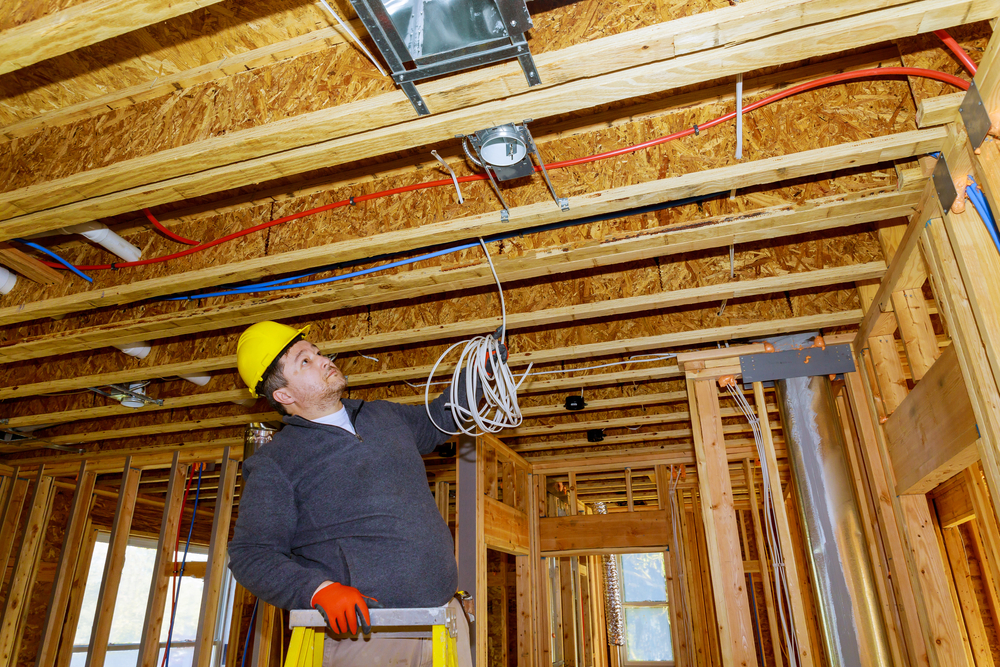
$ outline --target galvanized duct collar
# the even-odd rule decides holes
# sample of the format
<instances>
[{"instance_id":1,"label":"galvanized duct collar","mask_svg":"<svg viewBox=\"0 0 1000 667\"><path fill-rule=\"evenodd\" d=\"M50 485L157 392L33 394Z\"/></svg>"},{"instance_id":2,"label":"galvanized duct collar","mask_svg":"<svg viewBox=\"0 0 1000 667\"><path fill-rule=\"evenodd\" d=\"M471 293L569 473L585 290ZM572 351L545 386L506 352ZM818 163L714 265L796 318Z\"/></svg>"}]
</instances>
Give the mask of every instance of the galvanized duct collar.
<instances>
[{"instance_id":1,"label":"galvanized duct collar","mask_svg":"<svg viewBox=\"0 0 1000 667\"><path fill-rule=\"evenodd\" d=\"M244 461L255 453L260 447L270 442L277 430L265 426L261 423L249 423L245 430L244 453Z\"/></svg>"},{"instance_id":2,"label":"galvanized duct collar","mask_svg":"<svg viewBox=\"0 0 1000 667\"><path fill-rule=\"evenodd\" d=\"M624 614L622 604L620 576L615 555L602 555L605 574L605 603L608 639L610 645L621 646L625 645L624 630ZM601 502L594 502L595 513L602 514L607 514L605 503Z\"/></svg>"}]
</instances>

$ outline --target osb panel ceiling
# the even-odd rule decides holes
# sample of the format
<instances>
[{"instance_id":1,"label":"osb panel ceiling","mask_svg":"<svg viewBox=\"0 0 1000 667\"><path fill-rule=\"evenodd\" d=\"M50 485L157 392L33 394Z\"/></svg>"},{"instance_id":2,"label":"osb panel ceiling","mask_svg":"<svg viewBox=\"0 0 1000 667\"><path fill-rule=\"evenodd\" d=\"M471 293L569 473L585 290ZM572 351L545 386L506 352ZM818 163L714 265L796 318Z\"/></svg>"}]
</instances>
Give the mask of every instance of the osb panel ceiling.
<instances>
[{"instance_id":1,"label":"osb panel ceiling","mask_svg":"<svg viewBox=\"0 0 1000 667\"><path fill-rule=\"evenodd\" d=\"M851 331L863 312L855 282L877 280L885 270L886 250L877 228L900 223L918 207L926 177L915 160L941 142L943 131L917 128L918 104L957 89L920 78L871 78L813 90L751 112L744 120L742 161L736 160L734 123L608 160L551 170L554 188L572 201L569 214L560 214L540 176L504 185L512 222L500 223L496 196L481 179L462 184L463 204L429 150L436 149L460 177L477 175L451 135L522 118L522 109L540 109L531 127L546 163L567 160L635 144L707 123L734 106L734 74L744 74L744 104L831 73L898 66L922 67L970 78L928 30L946 26L978 62L991 31L983 18L1000 12L995 1L852 3L852 16L840 16L830 3L705 2L534 2L528 39L547 86L528 90L516 64L463 73L419 85L436 114L418 119L406 99L339 35L317 4L290 1L220 3L0 76L0 231L55 230L67 220L104 219L151 259L185 247L150 228L140 209L148 205L173 233L203 242L318 206L443 178L443 185L337 207L167 262L117 270L89 270L93 285L71 276L48 286L22 279L0 302L0 418L52 443L98 452L184 444L237 443L246 421L275 418L263 401L250 405L235 373L235 338L244 325L267 317L314 325L312 337L351 375L351 397L420 403L428 368L451 342L491 330L499 323L497 292L479 247L356 279L287 293L166 301L176 293L310 269L322 277L384 264L381 254L409 255L494 233L505 237L488 244L505 290L514 368L582 369L572 376L540 376L524 387L525 425L505 439L530 458L593 452L691 449L684 383L672 362L627 363L635 353L674 351L791 330ZM133 411L88 390L90 386L143 380L164 405ZM97 246L63 235L41 241L76 265L100 265L114 260ZM5 4L0 31L27 24L79 2ZM735 446L745 447L752 434L724 401L725 427ZM4 447L9 463L31 456L65 456L34 444ZM143 361L124 356L109 344L151 340L153 352ZM569 416L560 403L582 388L592 408ZM214 377L204 388L176 378L205 371ZM605 428L606 443L586 444L587 428Z\"/></svg>"}]
</instances>

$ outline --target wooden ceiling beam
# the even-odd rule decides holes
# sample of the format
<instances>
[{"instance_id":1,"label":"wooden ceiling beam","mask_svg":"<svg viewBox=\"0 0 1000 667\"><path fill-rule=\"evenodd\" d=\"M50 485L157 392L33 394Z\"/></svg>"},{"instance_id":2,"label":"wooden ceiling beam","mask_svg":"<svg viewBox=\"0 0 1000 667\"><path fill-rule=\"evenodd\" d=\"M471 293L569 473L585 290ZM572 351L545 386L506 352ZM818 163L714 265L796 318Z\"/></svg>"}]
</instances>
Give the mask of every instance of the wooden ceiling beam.
<instances>
[{"instance_id":1,"label":"wooden ceiling beam","mask_svg":"<svg viewBox=\"0 0 1000 667\"><path fill-rule=\"evenodd\" d=\"M0 75L15 71L46 59L61 55L216 3L221 0L173 0L167 3L160 0L89 0L16 27L0 32Z\"/></svg>"},{"instance_id":2,"label":"wooden ceiling beam","mask_svg":"<svg viewBox=\"0 0 1000 667\"><path fill-rule=\"evenodd\" d=\"M652 310L663 310L726 299L738 299L785 291L793 291L853 281L880 279L886 270L885 264L882 260L858 265L830 268L716 285L705 286L528 312L507 314L507 330L567 324L579 321L627 315ZM328 354L365 350L369 351L391 346L410 345L477 335L496 328L501 322L498 316L388 332L324 344L323 351ZM65 336L58 334L42 336L32 341L0 348L0 363L38 358L108 346L108 327L100 327L105 333L103 339L94 339L94 331L86 335L87 347L79 349L77 345L67 345ZM226 322L227 328L253 322L249 321ZM455 289L450 281L439 285L451 291ZM509 282L518 278L503 273L504 281ZM282 305L282 316L288 316L288 310ZM82 344L81 335L71 339ZM405 299L397 297L398 302L406 304ZM327 308L334 309L336 304L330 304Z\"/></svg>"},{"instance_id":3,"label":"wooden ceiling beam","mask_svg":"<svg viewBox=\"0 0 1000 667\"><path fill-rule=\"evenodd\" d=\"M548 84L529 91L517 63L459 75L422 86L422 96L435 114L414 120L414 110L398 90L372 99L311 113L12 191L0 197L0 239L48 230L338 164L446 140L500 122L547 117L673 89L742 72L851 49L966 22L989 19L1000 13L1000 0L920 0L873 11L865 10L895 2L851 3L850 9L832 0L789 0L766 6L750 3L712 11L582 44L536 58L541 79ZM865 12L844 18L844 11ZM315 144L317 135L332 138Z\"/></svg>"},{"instance_id":4,"label":"wooden ceiling beam","mask_svg":"<svg viewBox=\"0 0 1000 667\"><path fill-rule=\"evenodd\" d=\"M497 437L508 438L517 438L556 435L598 429L603 430L639 427L647 425L686 422L690 422L690 415L686 410L676 412L667 412L594 420L582 420L552 424L530 425L505 430ZM742 416L742 412L734 408L728 408L722 411L722 417L737 417ZM777 411L776 406L769 406L769 411Z\"/></svg>"},{"instance_id":5,"label":"wooden ceiling beam","mask_svg":"<svg viewBox=\"0 0 1000 667\"><path fill-rule=\"evenodd\" d=\"M890 188L882 188L753 210L741 214L709 217L694 223L606 235L601 241L539 248L513 258L498 256L494 261L499 274L506 283L546 276L554 276L597 267L605 267L692 251L796 235L910 215L919 202L919 193L899 193ZM39 351L46 356L132 342L199 333L245 325L274 316L274 305L270 298L249 298L243 300L159 316L141 317L36 337L0 347L0 363L35 358ZM474 265L457 267L446 265L340 282L281 298L283 319L312 315L319 312L408 299L492 284L494 279L484 258Z\"/></svg>"},{"instance_id":6,"label":"wooden ceiling beam","mask_svg":"<svg viewBox=\"0 0 1000 667\"><path fill-rule=\"evenodd\" d=\"M569 359L578 360L614 355L631 354L682 347L690 347L707 343L792 332L856 325L863 315L859 309L813 315L657 335L652 336L511 354L508 363L513 369L531 364L558 363ZM151 368L41 381L37 383L0 388L0 400L87 388L88 387L203 371L216 364L226 367L235 367L235 358L224 357L225 362L199 359ZM352 374L350 380L353 387L426 379L431 369L430 364L411 368ZM437 369L440 376L452 370L447 363Z\"/></svg>"},{"instance_id":7,"label":"wooden ceiling beam","mask_svg":"<svg viewBox=\"0 0 1000 667\"><path fill-rule=\"evenodd\" d=\"M509 220L504 223L496 212L432 223L407 229L201 269L0 309L0 324L9 324L97 308L120 305L144 299L325 266L333 256L341 262L363 259L385 253L401 253L421 248L532 228L551 223L566 222L596 215L621 213L630 209L732 190L914 157L939 150L947 134L945 128L931 128L817 149L596 192L569 198L570 210L563 211L551 201L511 208ZM911 193L902 193L908 200Z\"/></svg>"}]
</instances>

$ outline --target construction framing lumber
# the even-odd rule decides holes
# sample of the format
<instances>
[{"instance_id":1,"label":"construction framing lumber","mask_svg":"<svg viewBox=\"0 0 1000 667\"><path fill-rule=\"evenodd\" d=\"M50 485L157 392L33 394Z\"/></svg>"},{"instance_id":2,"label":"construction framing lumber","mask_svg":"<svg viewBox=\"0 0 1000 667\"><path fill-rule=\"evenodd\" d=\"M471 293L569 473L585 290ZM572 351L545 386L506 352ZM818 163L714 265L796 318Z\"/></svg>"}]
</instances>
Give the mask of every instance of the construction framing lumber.
<instances>
[{"instance_id":1,"label":"construction framing lumber","mask_svg":"<svg viewBox=\"0 0 1000 667\"><path fill-rule=\"evenodd\" d=\"M68 523L65 534L40 640L35 665L37 667L54 667L60 637L68 609L71 586L76 565L84 539L84 534L92 504L96 474L88 469L88 462L84 461L80 465Z\"/></svg>"},{"instance_id":2,"label":"construction framing lumber","mask_svg":"<svg viewBox=\"0 0 1000 667\"><path fill-rule=\"evenodd\" d=\"M24 529L9 586L0 627L0 667L12 667L18 663L18 654L21 634L23 633L29 599L29 593L36 576L40 550L51 509L53 477L45 474L44 468L40 468L36 476L35 485L26 525Z\"/></svg>"},{"instance_id":3,"label":"construction framing lumber","mask_svg":"<svg viewBox=\"0 0 1000 667\"><path fill-rule=\"evenodd\" d=\"M83 292L25 305L0 309L0 323L8 324L95 308L124 304L151 297L175 294L210 286L309 269L328 264L332 255L340 261L362 260L383 253L397 253L494 234L529 229L550 223L578 220L592 215L621 213L635 208L789 179L908 158L940 150L948 133L942 128L932 128L853 142L730 166L570 197L570 209L564 212L548 201L511 208L509 220L505 223L495 212L427 224L412 228L205 268L185 273L138 281L113 288ZM0 223L0 238L6 228ZM912 193L903 193L908 200Z\"/></svg>"},{"instance_id":4,"label":"construction framing lumber","mask_svg":"<svg viewBox=\"0 0 1000 667\"><path fill-rule=\"evenodd\" d=\"M208 667L211 663L213 642L215 637L221 593L224 576L226 546L229 538L238 465L238 461L230 457L230 450L228 446L223 452L221 464L222 476L219 482L219 492L214 515L206 571L206 575L192 663L196 667Z\"/></svg>"},{"instance_id":5,"label":"construction framing lumber","mask_svg":"<svg viewBox=\"0 0 1000 667\"><path fill-rule=\"evenodd\" d=\"M172 575L175 542L181 518L185 482L190 466L179 461L180 453L175 451L173 456L157 547L139 650L138 667L156 667L159 655L159 641L168 591Z\"/></svg>"},{"instance_id":6,"label":"construction framing lumber","mask_svg":"<svg viewBox=\"0 0 1000 667\"><path fill-rule=\"evenodd\" d=\"M662 228L638 234L610 235L598 243L542 249L519 258L496 258L497 272L508 280L520 280L546 275L557 275L598 266L607 266L683 252L752 242L900 217L909 217L920 201L919 193L874 189L851 194L808 200L797 206L783 205L756 210L741 216L728 215L705 218L700 224L676 228ZM26 341L0 348L0 361L34 357L36 343L43 350L69 351L213 330L248 324L274 315L270 300L249 299L207 308L193 309L167 316L141 317L131 321L92 327ZM458 289L477 287L492 283L493 277L485 261L476 266L448 270L448 281L442 281L442 268L424 269L383 277L377 275L284 297L281 312L290 318L328 310L330 302L341 308L379 303L392 299L408 299Z\"/></svg>"},{"instance_id":7,"label":"construction framing lumber","mask_svg":"<svg viewBox=\"0 0 1000 667\"><path fill-rule=\"evenodd\" d=\"M978 433L974 414L954 346L949 346L927 374L906 397L884 424L889 455L895 472L898 494L916 493L925 494L979 460Z\"/></svg>"},{"instance_id":8,"label":"construction framing lumber","mask_svg":"<svg viewBox=\"0 0 1000 667\"><path fill-rule=\"evenodd\" d=\"M0 526L0 566L6 571L14 545L15 534L20 524L20 518L29 487L29 479L20 476L20 468L16 467L7 486L2 517L3 522Z\"/></svg>"},{"instance_id":9,"label":"construction framing lumber","mask_svg":"<svg viewBox=\"0 0 1000 667\"><path fill-rule=\"evenodd\" d=\"M663 551L668 544L670 527L665 514L658 512L637 512L632 511L614 514L584 514L573 516L539 518L539 537L541 557L548 557L587 554L606 554Z\"/></svg>"},{"instance_id":10,"label":"construction framing lumber","mask_svg":"<svg viewBox=\"0 0 1000 667\"><path fill-rule=\"evenodd\" d=\"M513 369L532 363L541 364L561 361L567 358L586 358L635 353L780 333L856 325L863 317L860 309L836 312L642 337L630 339L578 345L509 355L508 363ZM146 379L235 367L235 355L214 359L202 359L135 370L53 380L32 384L0 388L0 400ZM426 379L432 368L429 365L356 374L351 375L351 386L355 388L372 385ZM547 391L556 386L580 387L580 379L536 380L529 378L525 383L526 391ZM453 367L442 363L437 373L449 373ZM328 354L325 341L317 344L323 354ZM664 373L677 376L676 367L672 365ZM653 373L655 368L638 372Z\"/></svg>"},{"instance_id":11,"label":"construction framing lumber","mask_svg":"<svg viewBox=\"0 0 1000 667\"><path fill-rule=\"evenodd\" d=\"M480 73L450 77L441 83L447 90L421 89L425 102L436 114L416 120L406 97L397 91L377 98L309 114L113 165L0 196L0 241L22 235L28 227L37 232L268 180L272 178L454 138L454 134L523 118L541 118L667 90L720 77L953 26L958 22L985 20L1000 14L998 0L924 0L841 18L846 7L833 1L795 2L775 8L749 8L753 21L740 6L704 13L536 57L540 77L551 84L511 97L511 91L526 90L526 82L512 63L491 68L492 78L484 82ZM719 47L719 21L727 21L739 40ZM315 136L335 137L314 145ZM151 185L152 174L167 179ZM872 6L851 6L861 13Z\"/></svg>"},{"instance_id":12,"label":"construction framing lumber","mask_svg":"<svg viewBox=\"0 0 1000 667\"><path fill-rule=\"evenodd\" d=\"M86 667L103 667L106 655L115 605L117 599L136 500L141 471L131 466L132 458L126 457L107 553L87 655Z\"/></svg>"},{"instance_id":13,"label":"construction framing lumber","mask_svg":"<svg viewBox=\"0 0 1000 667\"><path fill-rule=\"evenodd\" d=\"M63 281L63 274L49 267L33 257L6 243L0 243L0 264L15 271L28 279L41 284L55 284Z\"/></svg>"},{"instance_id":14,"label":"construction framing lumber","mask_svg":"<svg viewBox=\"0 0 1000 667\"><path fill-rule=\"evenodd\" d=\"M733 495L716 382L703 380L688 382L695 454L697 461L699 487L703 497L702 514L708 548L709 563L718 618L719 641L723 667L757 667L757 657L754 645L749 603L743 570L740 543L733 503Z\"/></svg>"},{"instance_id":15,"label":"construction framing lumber","mask_svg":"<svg viewBox=\"0 0 1000 667\"><path fill-rule=\"evenodd\" d=\"M793 291L860 280L880 279L885 272L886 264L880 260L861 264L827 268L730 283L667 291L654 294L620 298L522 313L508 313L506 321L508 331L524 328L574 323L585 320L626 315L651 310L660 310L728 299L744 298L784 291ZM435 340L475 335L485 330L495 329L500 323L498 316L396 331L390 331L361 337L329 342L324 346L328 354L348 352L359 349L374 350L381 347L423 343ZM108 346L107 327L100 327L81 335L77 332L40 337L31 342L24 342L0 348L0 362L18 361ZM254 322L241 317L224 322L226 328ZM340 304L327 304L325 308L341 308ZM172 328L169 335L178 335L177 328ZM510 274L504 272L505 280L512 280ZM283 316L289 311L282 307Z\"/></svg>"},{"instance_id":16,"label":"construction framing lumber","mask_svg":"<svg viewBox=\"0 0 1000 667\"><path fill-rule=\"evenodd\" d=\"M0 33L0 75L15 71L46 59L67 53L134 30L215 4L221 0L176 0L166 3L155 0L89 0Z\"/></svg>"}]
</instances>

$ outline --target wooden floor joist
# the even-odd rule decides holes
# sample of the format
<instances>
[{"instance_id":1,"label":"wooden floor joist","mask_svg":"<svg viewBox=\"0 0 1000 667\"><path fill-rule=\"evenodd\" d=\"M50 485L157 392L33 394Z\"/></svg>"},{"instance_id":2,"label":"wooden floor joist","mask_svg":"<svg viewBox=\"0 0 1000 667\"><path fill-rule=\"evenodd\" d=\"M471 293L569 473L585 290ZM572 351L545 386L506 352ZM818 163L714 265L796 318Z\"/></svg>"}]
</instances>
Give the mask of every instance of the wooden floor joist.
<instances>
[{"instance_id":1,"label":"wooden floor joist","mask_svg":"<svg viewBox=\"0 0 1000 667\"><path fill-rule=\"evenodd\" d=\"M221 0L175 0L166 4L155 0L88 0L0 33L0 75L15 71L48 58L64 54L116 36L214 4Z\"/></svg>"},{"instance_id":2,"label":"wooden floor joist","mask_svg":"<svg viewBox=\"0 0 1000 667\"><path fill-rule=\"evenodd\" d=\"M469 132L506 120L546 117L692 84L742 72L952 26L960 17L965 21L985 20L1000 14L998 0L924 0L841 18L844 7L827 0L766 9L749 21L740 6L693 16L536 58L542 79L553 84L485 106L480 103L526 89L522 73L515 65L500 65L493 81L464 80L465 74L447 79L442 85L457 87L442 93L440 103L433 89L421 93L434 115L390 128L386 125L412 119L414 110L401 92L320 112L283 121L103 168L0 196L0 240L110 216L326 166L453 138L456 131ZM710 49L720 41L720 20L742 41ZM316 136L347 136L312 145ZM168 179L150 186L152 176ZM600 77L594 73L615 70ZM784 28L806 24L798 30Z\"/></svg>"},{"instance_id":3,"label":"wooden floor joist","mask_svg":"<svg viewBox=\"0 0 1000 667\"><path fill-rule=\"evenodd\" d=\"M509 331L529 327L564 325L586 320L628 315L651 310L662 310L695 304L756 296L778 292L801 290L847 282L880 278L885 273L885 263L880 261L821 269L709 286L691 288L521 313L507 313L507 327ZM326 354L343 353L363 349L370 352L381 347L418 344L436 340L455 339L494 329L501 323L498 316L396 331L389 331L337 342L332 341L323 347ZM0 363L18 361L109 346L109 325L87 331L43 336L34 340L0 348ZM249 314L221 320L216 307L211 325L228 328L255 322L262 315L261 308L253 308ZM157 333L176 336L186 332L184 327L162 328ZM314 309L310 314L344 306L336 302L327 303ZM173 323L190 321L184 314L172 314ZM293 313L284 302L281 311L284 318ZM506 281L517 280L519 271L513 275L503 272ZM556 265L557 271L573 264L561 262ZM124 327L119 325L113 328L119 337ZM147 329L139 340L150 339ZM136 342L113 337L114 342ZM503 271L506 259L497 262ZM169 319L160 317L165 324ZM273 304L266 306L273 311Z\"/></svg>"},{"instance_id":4,"label":"wooden floor joist","mask_svg":"<svg viewBox=\"0 0 1000 667\"><path fill-rule=\"evenodd\" d=\"M0 309L0 323L9 324L97 308L125 304L152 297L171 295L242 280L249 280L328 265L331 255L343 262L368 258L384 252L397 253L489 235L530 229L544 224L576 220L592 215L620 213L636 207L662 203L744 187L912 157L939 150L946 136L945 129L933 128L872 139L846 143L835 147L809 150L784 156L703 171L641 184L610 189L570 198L570 210L563 212L550 201L511 208L509 221L503 222L496 212L423 225L409 229L222 265L174 275L138 281L125 285L64 296L21 306ZM686 250L698 249L697 241L715 230L699 230ZM916 202L912 193L901 193L896 206ZM730 242L744 242L769 235L759 232ZM884 212L874 219L887 219L889 212Z\"/></svg>"}]
</instances>

